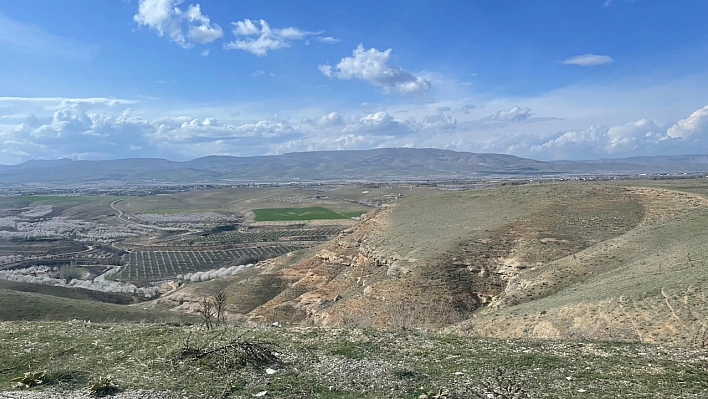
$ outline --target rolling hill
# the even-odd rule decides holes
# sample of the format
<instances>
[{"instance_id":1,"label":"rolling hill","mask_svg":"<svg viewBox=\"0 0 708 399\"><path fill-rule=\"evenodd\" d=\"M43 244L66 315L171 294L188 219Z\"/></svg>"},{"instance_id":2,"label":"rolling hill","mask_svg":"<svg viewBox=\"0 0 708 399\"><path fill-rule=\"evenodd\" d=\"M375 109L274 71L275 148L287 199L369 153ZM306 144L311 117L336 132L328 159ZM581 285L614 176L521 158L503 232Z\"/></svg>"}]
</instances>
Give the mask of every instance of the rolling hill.
<instances>
[{"instance_id":1,"label":"rolling hill","mask_svg":"<svg viewBox=\"0 0 708 399\"><path fill-rule=\"evenodd\" d=\"M90 183L105 182L135 184L176 184L258 182L387 180L408 179L427 180L460 178L584 174L697 172L708 171L705 155L695 155L668 157L644 157L608 160L573 162L544 162L500 154L482 154L433 149L385 148L381 149L354 151L323 151L252 157L210 156L184 162L177 162L160 159L122 159L101 161L35 160L16 165L0 165L0 185L7 186L22 184L70 184L74 186Z\"/></svg>"},{"instance_id":2,"label":"rolling hill","mask_svg":"<svg viewBox=\"0 0 708 399\"><path fill-rule=\"evenodd\" d=\"M668 182L636 182L616 184L582 183L545 184L461 192L442 192L403 200L368 213L361 223L320 247L267 261L241 276L189 286L157 302L155 306L193 311L197 299L224 288L230 295L229 310L233 319L258 324L276 322L293 325L416 327L434 329L444 328L459 333L507 338L586 338L686 344L705 333L708 314L704 293L708 286L708 255L703 244L708 238L708 184L701 179Z\"/></svg>"}]
</instances>

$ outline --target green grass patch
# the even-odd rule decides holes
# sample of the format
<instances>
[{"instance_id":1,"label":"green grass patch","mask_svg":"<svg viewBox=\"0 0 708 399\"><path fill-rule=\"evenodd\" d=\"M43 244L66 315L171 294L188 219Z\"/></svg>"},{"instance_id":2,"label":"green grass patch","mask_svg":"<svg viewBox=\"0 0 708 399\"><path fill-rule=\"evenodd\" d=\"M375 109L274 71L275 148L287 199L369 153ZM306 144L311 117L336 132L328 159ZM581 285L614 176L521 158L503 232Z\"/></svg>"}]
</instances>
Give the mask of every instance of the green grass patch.
<instances>
[{"instance_id":1,"label":"green grass patch","mask_svg":"<svg viewBox=\"0 0 708 399\"><path fill-rule=\"evenodd\" d=\"M345 357L351 359L363 359L379 353L381 351L378 346L369 342L354 342L346 340L337 341L337 342L330 352L332 355Z\"/></svg>"},{"instance_id":2,"label":"green grass patch","mask_svg":"<svg viewBox=\"0 0 708 399\"><path fill-rule=\"evenodd\" d=\"M308 207L304 208L274 208L254 209L255 219L257 221L296 221L305 220L328 219L343 219L348 217L325 208L321 207Z\"/></svg>"}]
</instances>

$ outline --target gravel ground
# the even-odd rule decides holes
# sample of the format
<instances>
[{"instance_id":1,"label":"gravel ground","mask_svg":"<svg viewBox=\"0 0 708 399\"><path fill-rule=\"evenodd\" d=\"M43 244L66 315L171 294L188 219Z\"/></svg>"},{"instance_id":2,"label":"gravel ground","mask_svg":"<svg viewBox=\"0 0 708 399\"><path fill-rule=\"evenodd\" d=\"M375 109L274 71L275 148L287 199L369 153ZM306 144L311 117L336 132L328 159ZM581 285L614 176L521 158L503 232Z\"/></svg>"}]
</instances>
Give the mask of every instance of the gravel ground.
<instances>
[{"instance_id":1,"label":"gravel ground","mask_svg":"<svg viewBox=\"0 0 708 399\"><path fill-rule=\"evenodd\" d=\"M95 396L91 396L88 391L44 391L40 392L20 391L6 391L0 393L0 399L95 399ZM110 396L111 399L172 399L180 396L173 395L163 392L144 390L125 390Z\"/></svg>"}]
</instances>

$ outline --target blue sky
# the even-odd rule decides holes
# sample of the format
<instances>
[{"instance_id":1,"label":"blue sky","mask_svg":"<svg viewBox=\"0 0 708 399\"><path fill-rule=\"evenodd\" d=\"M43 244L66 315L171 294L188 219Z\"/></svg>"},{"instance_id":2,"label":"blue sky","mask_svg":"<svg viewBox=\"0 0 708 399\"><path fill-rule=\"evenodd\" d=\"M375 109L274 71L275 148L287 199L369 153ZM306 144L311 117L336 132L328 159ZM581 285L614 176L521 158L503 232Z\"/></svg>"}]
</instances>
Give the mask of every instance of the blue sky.
<instances>
[{"instance_id":1,"label":"blue sky","mask_svg":"<svg viewBox=\"0 0 708 399\"><path fill-rule=\"evenodd\" d=\"M506 153L539 159L579 159L708 152L708 2L700 0L601 0L339 1L332 1L118 0L65 1L43 0L3 0L0 4L0 130L0 163L10 164L41 158L105 159L131 157L161 157L180 161L211 154L247 156L299 151L411 146L445 148L461 151Z\"/></svg>"}]
</instances>

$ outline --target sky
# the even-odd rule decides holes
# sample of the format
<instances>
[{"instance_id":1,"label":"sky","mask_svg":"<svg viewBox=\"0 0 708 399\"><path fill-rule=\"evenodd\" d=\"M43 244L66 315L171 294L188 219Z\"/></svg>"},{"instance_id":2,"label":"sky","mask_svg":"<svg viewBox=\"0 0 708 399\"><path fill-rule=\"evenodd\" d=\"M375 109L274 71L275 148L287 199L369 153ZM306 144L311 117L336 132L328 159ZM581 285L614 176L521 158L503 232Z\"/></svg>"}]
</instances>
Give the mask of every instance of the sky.
<instances>
[{"instance_id":1,"label":"sky","mask_svg":"<svg viewBox=\"0 0 708 399\"><path fill-rule=\"evenodd\" d=\"M542 160L618 158L632 156L708 153L708 0L530 0L406 1L178 0L0 0L0 164L15 164L34 159L103 159L155 157L181 161L209 155L257 156L305 151L404 147L448 149L458 151L503 153Z\"/></svg>"}]
</instances>

